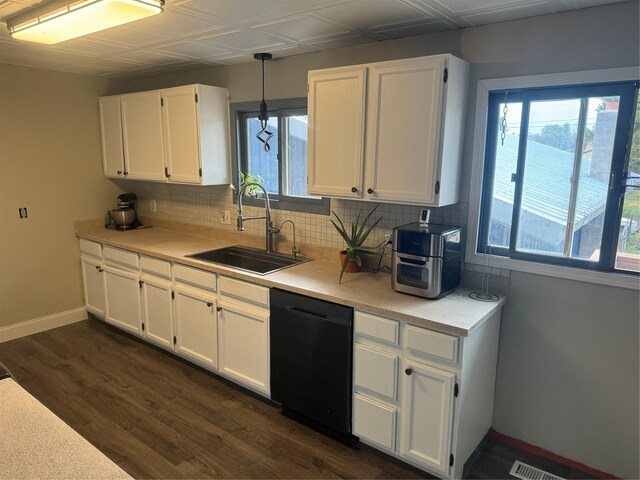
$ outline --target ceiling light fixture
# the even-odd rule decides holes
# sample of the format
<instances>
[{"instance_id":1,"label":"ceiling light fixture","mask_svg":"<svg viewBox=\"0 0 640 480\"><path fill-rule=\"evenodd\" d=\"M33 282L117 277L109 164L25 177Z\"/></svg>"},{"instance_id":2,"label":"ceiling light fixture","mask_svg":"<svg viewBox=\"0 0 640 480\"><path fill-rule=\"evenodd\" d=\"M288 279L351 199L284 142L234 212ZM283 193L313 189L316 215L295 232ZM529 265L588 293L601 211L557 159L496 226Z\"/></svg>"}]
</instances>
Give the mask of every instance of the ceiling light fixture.
<instances>
[{"instance_id":1,"label":"ceiling light fixture","mask_svg":"<svg viewBox=\"0 0 640 480\"><path fill-rule=\"evenodd\" d=\"M7 19L7 26L12 37L16 39L48 44L54 44L74 38L120 25L163 12L164 0L82 0L71 3L67 0L58 0L32 9L26 12Z\"/></svg>"}]
</instances>

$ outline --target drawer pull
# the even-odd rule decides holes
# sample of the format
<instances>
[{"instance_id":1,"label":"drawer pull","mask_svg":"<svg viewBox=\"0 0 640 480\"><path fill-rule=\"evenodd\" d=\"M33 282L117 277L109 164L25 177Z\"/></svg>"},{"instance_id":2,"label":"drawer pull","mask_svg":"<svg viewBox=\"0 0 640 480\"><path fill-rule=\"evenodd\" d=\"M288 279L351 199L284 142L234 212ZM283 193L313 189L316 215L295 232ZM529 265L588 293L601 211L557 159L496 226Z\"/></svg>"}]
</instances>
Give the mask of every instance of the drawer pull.
<instances>
[{"instance_id":1,"label":"drawer pull","mask_svg":"<svg viewBox=\"0 0 640 480\"><path fill-rule=\"evenodd\" d=\"M210 307L214 306L213 305L213 303L211 302L207 302L207 306Z\"/></svg>"},{"instance_id":2,"label":"drawer pull","mask_svg":"<svg viewBox=\"0 0 640 480\"><path fill-rule=\"evenodd\" d=\"M218 312L222 311L222 307L220 306L219 305L216 309Z\"/></svg>"},{"instance_id":3,"label":"drawer pull","mask_svg":"<svg viewBox=\"0 0 640 480\"><path fill-rule=\"evenodd\" d=\"M353 193L357 193L358 192L358 188L354 186L354 187L351 188L351 192Z\"/></svg>"},{"instance_id":4,"label":"drawer pull","mask_svg":"<svg viewBox=\"0 0 640 480\"><path fill-rule=\"evenodd\" d=\"M412 374L412 370L411 368L407 368L406 370L405 368L405 374L409 376L410 375Z\"/></svg>"}]
</instances>

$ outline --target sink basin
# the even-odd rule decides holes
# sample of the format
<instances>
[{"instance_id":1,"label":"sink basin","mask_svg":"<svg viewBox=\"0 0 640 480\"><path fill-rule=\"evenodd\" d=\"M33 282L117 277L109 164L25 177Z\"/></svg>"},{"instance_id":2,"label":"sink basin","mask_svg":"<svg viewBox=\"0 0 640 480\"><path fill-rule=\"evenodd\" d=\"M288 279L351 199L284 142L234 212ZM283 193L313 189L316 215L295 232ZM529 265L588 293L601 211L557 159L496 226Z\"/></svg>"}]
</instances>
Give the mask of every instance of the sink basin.
<instances>
[{"instance_id":1,"label":"sink basin","mask_svg":"<svg viewBox=\"0 0 640 480\"><path fill-rule=\"evenodd\" d=\"M268 253L263 250L239 246L232 246L188 255L186 257L205 261L252 272L263 275L306 262L312 260L304 257L293 257L275 253Z\"/></svg>"}]
</instances>

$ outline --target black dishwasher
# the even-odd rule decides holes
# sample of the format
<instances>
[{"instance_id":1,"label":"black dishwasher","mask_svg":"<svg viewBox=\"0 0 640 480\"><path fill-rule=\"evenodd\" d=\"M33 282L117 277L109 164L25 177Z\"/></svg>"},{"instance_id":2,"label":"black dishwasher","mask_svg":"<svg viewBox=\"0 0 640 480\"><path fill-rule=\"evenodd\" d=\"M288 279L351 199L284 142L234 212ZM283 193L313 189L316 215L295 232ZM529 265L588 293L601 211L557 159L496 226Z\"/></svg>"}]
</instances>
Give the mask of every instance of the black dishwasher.
<instances>
[{"instance_id":1,"label":"black dishwasher","mask_svg":"<svg viewBox=\"0 0 640 480\"><path fill-rule=\"evenodd\" d=\"M348 307L272 288L270 294L271 309L270 328L271 398L282 405L283 409L292 411L343 434L351 434L352 349L353 333L353 309Z\"/></svg>"}]
</instances>

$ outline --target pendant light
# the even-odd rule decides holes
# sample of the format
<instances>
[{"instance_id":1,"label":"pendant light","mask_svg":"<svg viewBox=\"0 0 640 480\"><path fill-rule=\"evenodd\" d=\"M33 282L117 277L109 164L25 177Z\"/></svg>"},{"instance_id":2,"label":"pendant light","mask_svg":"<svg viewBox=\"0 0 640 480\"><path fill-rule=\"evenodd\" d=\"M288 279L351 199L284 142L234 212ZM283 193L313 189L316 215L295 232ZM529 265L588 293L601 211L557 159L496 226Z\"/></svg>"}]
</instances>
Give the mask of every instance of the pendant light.
<instances>
[{"instance_id":1,"label":"pendant light","mask_svg":"<svg viewBox=\"0 0 640 480\"><path fill-rule=\"evenodd\" d=\"M264 62L266 60L272 60L272 55L269 53L256 53L253 58L262 62L262 100L260 104L260 112L258 119L260 122L261 130L256 134L256 138L263 143L263 147L266 153L270 151L269 141L275 134L267 129L267 126L269 118L267 110L267 105L265 99L265 85Z\"/></svg>"}]
</instances>

